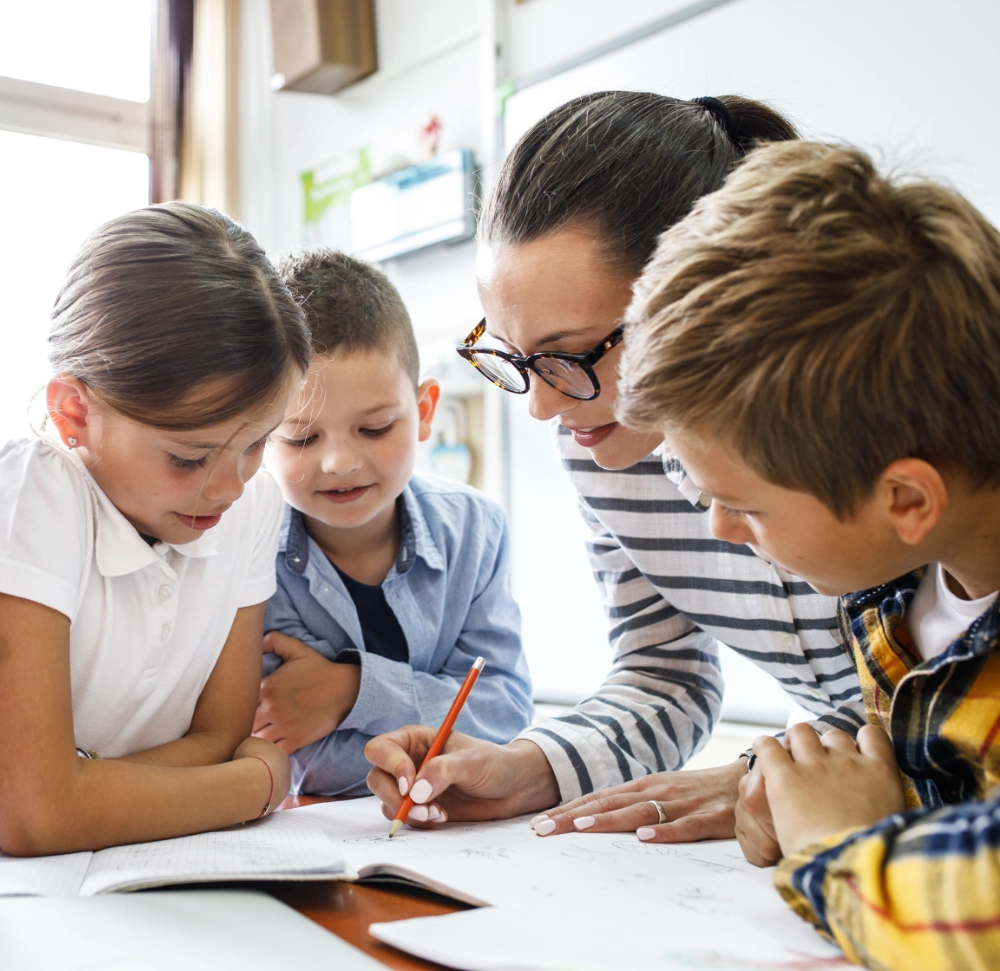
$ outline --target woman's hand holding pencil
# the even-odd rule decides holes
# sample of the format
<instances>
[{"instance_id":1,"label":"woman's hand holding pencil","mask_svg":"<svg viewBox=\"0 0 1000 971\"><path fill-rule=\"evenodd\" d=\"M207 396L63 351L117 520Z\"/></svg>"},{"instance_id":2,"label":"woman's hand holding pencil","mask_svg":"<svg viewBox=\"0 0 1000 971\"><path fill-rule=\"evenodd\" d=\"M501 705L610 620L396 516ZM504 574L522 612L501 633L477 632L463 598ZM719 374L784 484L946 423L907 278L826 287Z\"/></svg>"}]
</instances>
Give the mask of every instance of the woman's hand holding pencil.
<instances>
[{"instance_id":1,"label":"woman's hand holding pencil","mask_svg":"<svg viewBox=\"0 0 1000 971\"><path fill-rule=\"evenodd\" d=\"M395 819L407 795L414 805L405 820L412 825L432 826L447 820L478 820L501 819L549 808L559 802L559 790L548 762L540 748L528 740L518 739L504 746L452 732L440 754L427 759L436 734L433 728L414 724L374 738L366 745L365 754L374 767L369 773L367 782L372 792L380 798L385 818Z\"/></svg>"}]
</instances>

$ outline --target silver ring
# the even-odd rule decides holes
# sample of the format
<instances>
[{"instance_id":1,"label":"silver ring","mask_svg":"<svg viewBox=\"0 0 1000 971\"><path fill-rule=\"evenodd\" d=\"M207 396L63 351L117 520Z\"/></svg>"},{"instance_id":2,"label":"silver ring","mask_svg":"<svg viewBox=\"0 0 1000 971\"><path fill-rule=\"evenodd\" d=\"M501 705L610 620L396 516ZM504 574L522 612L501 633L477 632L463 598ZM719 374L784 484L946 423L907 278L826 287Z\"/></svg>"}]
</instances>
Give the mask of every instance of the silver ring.
<instances>
[{"instance_id":1,"label":"silver ring","mask_svg":"<svg viewBox=\"0 0 1000 971\"><path fill-rule=\"evenodd\" d=\"M664 824L668 822L668 818L661 802L654 800L647 801L654 807L657 813L658 821L657 819L658 824Z\"/></svg>"}]
</instances>

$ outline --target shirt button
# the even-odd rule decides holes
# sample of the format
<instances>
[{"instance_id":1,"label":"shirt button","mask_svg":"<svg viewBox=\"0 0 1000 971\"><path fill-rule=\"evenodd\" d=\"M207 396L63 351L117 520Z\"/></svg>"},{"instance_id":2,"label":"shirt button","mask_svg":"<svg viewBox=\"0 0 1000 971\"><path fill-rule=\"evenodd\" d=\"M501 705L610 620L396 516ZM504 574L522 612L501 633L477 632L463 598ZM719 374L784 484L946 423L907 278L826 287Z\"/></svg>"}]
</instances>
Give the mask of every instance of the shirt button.
<instances>
[{"instance_id":1,"label":"shirt button","mask_svg":"<svg viewBox=\"0 0 1000 971\"><path fill-rule=\"evenodd\" d=\"M159 587L158 592L158 597L160 601L168 601L172 595L172 590L169 585L164 584Z\"/></svg>"},{"instance_id":2,"label":"shirt button","mask_svg":"<svg viewBox=\"0 0 1000 971\"><path fill-rule=\"evenodd\" d=\"M781 635L780 641L783 647L790 648L794 646L795 642L795 636L786 632Z\"/></svg>"},{"instance_id":3,"label":"shirt button","mask_svg":"<svg viewBox=\"0 0 1000 971\"><path fill-rule=\"evenodd\" d=\"M161 640L166 640L169 638L171 629L169 624L162 624L160 635L161 633Z\"/></svg>"}]
</instances>

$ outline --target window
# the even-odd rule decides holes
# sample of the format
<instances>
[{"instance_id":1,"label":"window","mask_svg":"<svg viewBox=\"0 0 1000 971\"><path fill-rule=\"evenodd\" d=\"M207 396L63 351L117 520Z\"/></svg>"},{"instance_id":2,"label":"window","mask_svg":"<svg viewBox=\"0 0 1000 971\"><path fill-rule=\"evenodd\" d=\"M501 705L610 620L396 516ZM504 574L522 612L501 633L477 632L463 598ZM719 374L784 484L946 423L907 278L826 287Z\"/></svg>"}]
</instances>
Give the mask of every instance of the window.
<instances>
[{"instance_id":1,"label":"window","mask_svg":"<svg viewBox=\"0 0 1000 971\"><path fill-rule=\"evenodd\" d=\"M0 442L29 433L29 403L49 377L46 355L49 315L68 265L88 234L108 218L149 203L149 110L153 3L146 0L34 0L30 3L0 3L0 211L4 214L0 253Z\"/></svg>"}]
</instances>

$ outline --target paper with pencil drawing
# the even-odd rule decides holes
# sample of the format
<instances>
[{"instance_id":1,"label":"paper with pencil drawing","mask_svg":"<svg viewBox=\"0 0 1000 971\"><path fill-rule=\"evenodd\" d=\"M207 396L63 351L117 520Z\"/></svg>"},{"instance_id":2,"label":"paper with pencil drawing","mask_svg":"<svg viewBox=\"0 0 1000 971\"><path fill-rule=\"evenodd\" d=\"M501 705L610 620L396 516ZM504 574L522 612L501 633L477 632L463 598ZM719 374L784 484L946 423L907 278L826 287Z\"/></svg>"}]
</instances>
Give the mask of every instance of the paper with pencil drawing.
<instances>
[{"instance_id":1,"label":"paper with pencil drawing","mask_svg":"<svg viewBox=\"0 0 1000 971\"><path fill-rule=\"evenodd\" d=\"M673 845L641 843L632 834L575 834L541 839L533 834L525 819L473 824L460 823L429 831L406 828L389 843L386 822L373 799L312 806L290 812L300 824L322 827L339 842L349 862L363 875L401 873L426 886L450 889L450 895L495 906L459 914L373 925L370 932L386 942L430 960L471 971L596 969L711 968L715 971L747 971L774 968L799 971L850 967L838 949L821 939L787 908L772 885L772 871L750 866L735 841Z\"/></svg>"}]
</instances>

